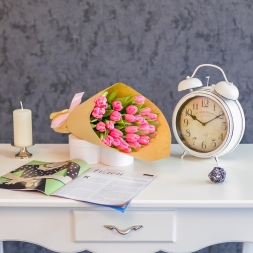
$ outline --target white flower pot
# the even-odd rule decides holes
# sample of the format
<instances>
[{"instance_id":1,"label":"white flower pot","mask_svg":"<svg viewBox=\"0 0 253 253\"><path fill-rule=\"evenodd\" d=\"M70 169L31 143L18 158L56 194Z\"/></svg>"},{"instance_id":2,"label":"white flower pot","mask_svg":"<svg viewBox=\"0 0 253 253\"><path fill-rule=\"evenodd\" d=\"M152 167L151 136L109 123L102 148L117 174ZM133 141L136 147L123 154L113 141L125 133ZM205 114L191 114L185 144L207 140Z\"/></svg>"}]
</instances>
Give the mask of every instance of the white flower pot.
<instances>
[{"instance_id":1,"label":"white flower pot","mask_svg":"<svg viewBox=\"0 0 253 253\"><path fill-rule=\"evenodd\" d=\"M101 153L100 157L101 163L102 163L109 166L126 166L132 164L134 161L134 157L128 155L121 152L116 151L106 148L101 148Z\"/></svg>"},{"instance_id":2,"label":"white flower pot","mask_svg":"<svg viewBox=\"0 0 253 253\"><path fill-rule=\"evenodd\" d=\"M98 146L81 139L78 138L72 134L70 134L69 137L69 145L70 155L70 159L81 159L85 161L89 164L96 164L100 162L100 147Z\"/></svg>"}]
</instances>

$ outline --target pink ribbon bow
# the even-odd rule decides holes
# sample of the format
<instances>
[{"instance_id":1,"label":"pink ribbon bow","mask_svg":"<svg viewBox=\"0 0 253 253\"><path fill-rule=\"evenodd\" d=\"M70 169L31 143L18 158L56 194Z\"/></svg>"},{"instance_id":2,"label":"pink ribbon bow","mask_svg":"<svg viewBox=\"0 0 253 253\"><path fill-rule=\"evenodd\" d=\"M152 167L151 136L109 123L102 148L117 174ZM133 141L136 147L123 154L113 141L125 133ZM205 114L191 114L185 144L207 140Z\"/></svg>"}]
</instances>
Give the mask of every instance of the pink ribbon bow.
<instances>
[{"instance_id":1,"label":"pink ribbon bow","mask_svg":"<svg viewBox=\"0 0 253 253\"><path fill-rule=\"evenodd\" d=\"M67 119L70 112L74 110L74 108L76 108L81 102L82 97L84 93L85 92L80 92L82 93L76 93L72 100L71 104L70 105L69 111L68 112L61 115L54 120L53 120L51 124L51 128L57 128L64 124L64 123Z\"/></svg>"}]
</instances>

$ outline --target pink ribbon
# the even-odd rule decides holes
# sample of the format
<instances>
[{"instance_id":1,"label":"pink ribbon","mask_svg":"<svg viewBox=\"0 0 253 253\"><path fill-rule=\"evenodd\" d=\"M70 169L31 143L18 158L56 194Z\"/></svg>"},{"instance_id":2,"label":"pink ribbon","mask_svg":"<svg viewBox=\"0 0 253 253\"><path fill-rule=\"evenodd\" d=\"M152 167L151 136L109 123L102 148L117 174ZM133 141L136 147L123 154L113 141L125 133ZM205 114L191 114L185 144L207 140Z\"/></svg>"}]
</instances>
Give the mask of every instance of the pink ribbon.
<instances>
[{"instance_id":1,"label":"pink ribbon","mask_svg":"<svg viewBox=\"0 0 253 253\"><path fill-rule=\"evenodd\" d=\"M68 112L61 115L54 120L53 120L51 124L51 128L57 128L64 124L67 119L70 112L74 110L74 108L76 108L81 102L82 97L84 93L85 92L80 92L82 93L76 93L72 100L72 101L70 105L70 107Z\"/></svg>"}]
</instances>

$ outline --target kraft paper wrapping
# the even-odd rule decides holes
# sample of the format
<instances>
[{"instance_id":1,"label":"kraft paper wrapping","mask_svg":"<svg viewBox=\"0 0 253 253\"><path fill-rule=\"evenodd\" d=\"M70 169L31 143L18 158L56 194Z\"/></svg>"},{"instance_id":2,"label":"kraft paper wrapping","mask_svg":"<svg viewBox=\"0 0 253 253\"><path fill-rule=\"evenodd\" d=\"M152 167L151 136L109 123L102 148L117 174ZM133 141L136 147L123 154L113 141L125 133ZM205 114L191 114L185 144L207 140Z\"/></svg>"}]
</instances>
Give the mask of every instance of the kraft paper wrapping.
<instances>
[{"instance_id":1,"label":"kraft paper wrapping","mask_svg":"<svg viewBox=\"0 0 253 253\"><path fill-rule=\"evenodd\" d=\"M69 114L67 121L68 130L72 133L77 137L85 140L96 145L114 150L116 152L121 152L116 149L106 146L95 133L90 125L90 115L93 110L94 106L94 101L97 97L101 96L104 91L108 91L110 95L113 91L117 90L117 98L125 97L129 95L136 96L142 95L130 87L122 83L117 83L102 91L101 91L78 106ZM171 138L171 134L169 126L166 119L160 109L154 104L146 98L144 103L145 107L150 107L152 112L159 113L158 120L160 124L157 129L157 133L156 137L151 139L149 145L141 148L136 152L126 153L129 155L141 160L148 161L153 161L168 157L170 154Z\"/></svg>"}]
</instances>

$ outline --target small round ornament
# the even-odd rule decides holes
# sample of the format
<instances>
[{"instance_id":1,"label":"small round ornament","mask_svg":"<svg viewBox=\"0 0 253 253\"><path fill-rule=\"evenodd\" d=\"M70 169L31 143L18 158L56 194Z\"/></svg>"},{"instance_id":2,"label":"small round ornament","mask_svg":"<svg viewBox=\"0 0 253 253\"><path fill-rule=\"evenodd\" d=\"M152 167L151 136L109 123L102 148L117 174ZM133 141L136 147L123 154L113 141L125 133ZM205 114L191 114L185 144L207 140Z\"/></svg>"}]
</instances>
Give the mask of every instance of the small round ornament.
<instances>
[{"instance_id":1,"label":"small round ornament","mask_svg":"<svg viewBox=\"0 0 253 253\"><path fill-rule=\"evenodd\" d=\"M225 180L226 176L226 172L223 168L219 167L214 167L214 168L208 175L208 176L213 183L223 183Z\"/></svg>"}]
</instances>

